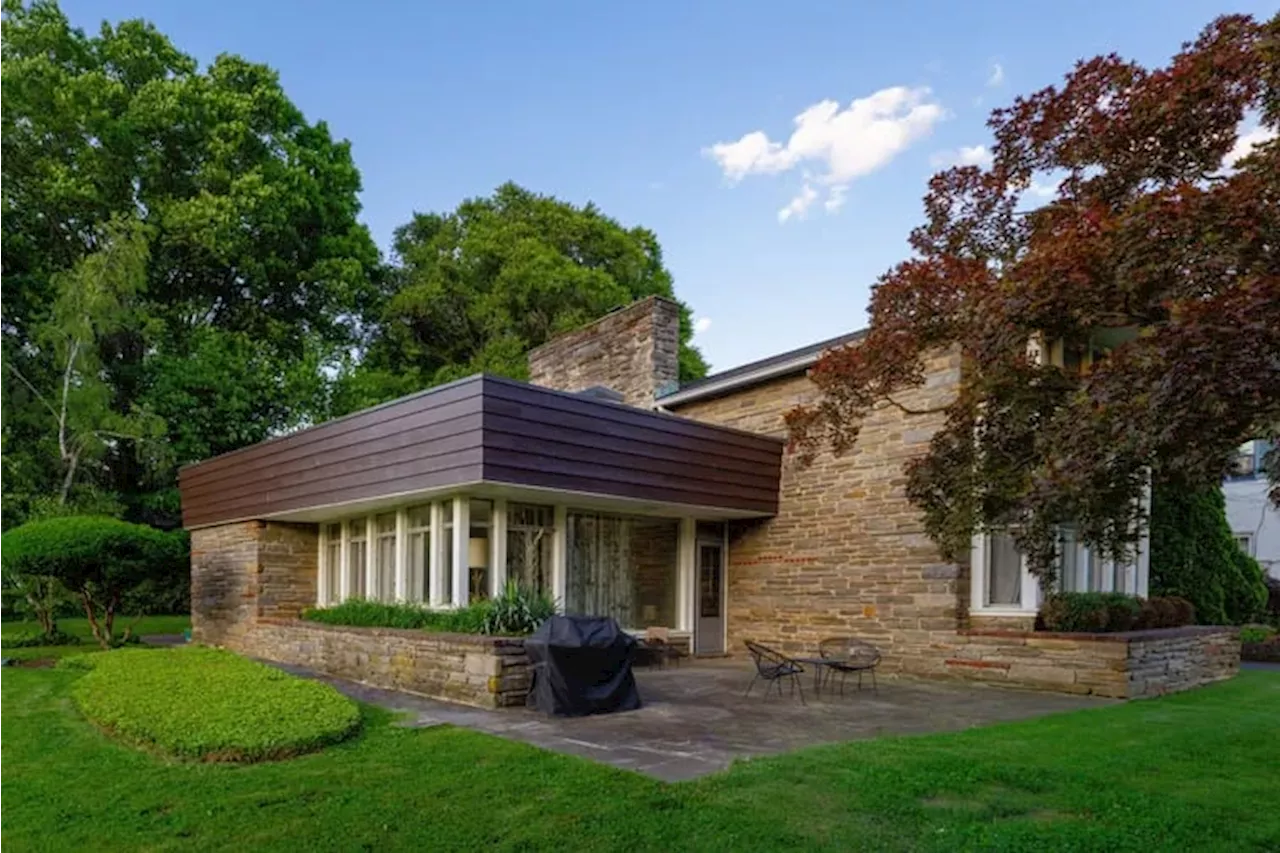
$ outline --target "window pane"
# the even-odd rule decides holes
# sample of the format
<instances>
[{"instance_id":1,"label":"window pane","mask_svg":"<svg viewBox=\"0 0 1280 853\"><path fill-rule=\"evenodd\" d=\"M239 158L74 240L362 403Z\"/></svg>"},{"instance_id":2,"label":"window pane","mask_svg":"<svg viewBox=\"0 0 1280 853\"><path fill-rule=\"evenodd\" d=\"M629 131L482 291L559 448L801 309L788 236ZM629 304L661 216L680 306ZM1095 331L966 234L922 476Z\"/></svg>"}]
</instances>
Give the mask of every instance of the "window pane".
<instances>
[{"instance_id":1,"label":"window pane","mask_svg":"<svg viewBox=\"0 0 1280 853\"><path fill-rule=\"evenodd\" d=\"M363 598L368 596L365 583L366 577L366 551L364 539L357 540L353 539L349 542L348 559L348 568L351 597Z\"/></svg>"},{"instance_id":2,"label":"window pane","mask_svg":"<svg viewBox=\"0 0 1280 853\"><path fill-rule=\"evenodd\" d=\"M408 536L406 559L406 569L408 573L407 584L407 593L410 601L420 602L425 600L425 591L427 587L429 570L430 535L427 531L411 532Z\"/></svg>"},{"instance_id":3,"label":"window pane","mask_svg":"<svg viewBox=\"0 0 1280 853\"><path fill-rule=\"evenodd\" d=\"M551 550L554 531L553 525L554 513L553 508L512 503L508 510L507 559L507 579L543 593L552 593L551 562Z\"/></svg>"},{"instance_id":4,"label":"window pane","mask_svg":"<svg viewBox=\"0 0 1280 853\"><path fill-rule=\"evenodd\" d=\"M349 535L352 539L361 538L365 536L366 522L365 518L362 517L357 519L353 519L348 522Z\"/></svg>"},{"instance_id":5,"label":"window pane","mask_svg":"<svg viewBox=\"0 0 1280 853\"><path fill-rule=\"evenodd\" d=\"M429 528L430 524L430 504L426 504L410 507L406 510L407 520L407 526L410 528Z\"/></svg>"},{"instance_id":6,"label":"window pane","mask_svg":"<svg viewBox=\"0 0 1280 853\"><path fill-rule=\"evenodd\" d=\"M453 554L451 530L452 524L445 528L445 533L440 551L442 567L441 576L441 589L438 597L445 603L452 602L453 579Z\"/></svg>"},{"instance_id":7,"label":"window pane","mask_svg":"<svg viewBox=\"0 0 1280 853\"><path fill-rule=\"evenodd\" d=\"M469 502L470 525L480 527L486 526L490 523L491 509L492 503L487 500L480 500L476 499Z\"/></svg>"},{"instance_id":8,"label":"window pane","mask_svg":"<svg viewBox=\"0 0 1280 853\"><path fill-rule=\"evenodd\" d=\"M441 502L442 512L442 519L445 524L451 524L453 519L453 504L452 500L446 500Z\"/></svg>"},{"instance_id":9,"label":"window pane","mask_svg":"<svg viewBox=\"0 0 1280 853\"><path fill-rule=\"evenodd\" d=\"M396 513L379 514L376 518L376 526L378 534L390 534L394 535L396 528Z\"/></svg>"},{"instance_id":10,"label":"window pane","mask_svg":"<svg viewBox=\"0 0 1280 853\"><path fill-rule=\"evenodd\" d=\"M340 574L341 570L341 545L340 528L337 537L331 532L327 534L325 554L324 556L325 564L324 568L328 590L328 597L324 604L334 604L340 600L341 586ZM330 525L334 527L338 525Z\"/></svg>"},{"instance_id":11,"label":"window pane","mask_svg":"<svg viewBox=\"0 0 1280 853\"><path fill-rule=\"evenodd\" d=\"M1079 550L1074 529L1070 527L1064 527L1060 529L1059 544L1059 562L1058 569L1061 589L1068 592L1079 591Z\"/></svg>"},{"instance_id":12,"label":"window pane","mask_svg":"<svg viewBox=\"0 0 1280 853\"><path fill-rule=\"evenodd\" d=\"M1021 556L1011 535L1004 533L993 533L988 535L987 574L987 605L1019 605L1021 598Z\"/></svg>"},{"instance_id":13,"label":"window pane","mask_svg":"<svg viewBox=\"0 0 1280 853\"><path fill-rule=\"evenodd\" d=\"M637 518L573 512L568 518L565 610L571 614L612 616L625 628L675 625L675 605L678 522L665 519Z\"/></svg>"}]
</instances>

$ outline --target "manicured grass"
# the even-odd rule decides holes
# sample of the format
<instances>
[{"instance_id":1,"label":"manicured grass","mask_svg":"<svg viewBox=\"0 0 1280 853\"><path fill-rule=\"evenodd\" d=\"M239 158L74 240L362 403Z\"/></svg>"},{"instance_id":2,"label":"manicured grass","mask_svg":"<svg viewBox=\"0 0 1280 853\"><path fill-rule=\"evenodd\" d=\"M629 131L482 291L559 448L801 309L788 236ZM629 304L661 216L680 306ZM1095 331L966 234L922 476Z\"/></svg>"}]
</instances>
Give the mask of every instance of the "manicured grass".
<instances>
[{"instance_id":1,"label":"manicured grass","mask_svg":"<svg viewBox=\"0 0 1280 853\"><path fill-rule=\"evenodd\" d=\"M202 760L245 762L278 759L313 751L350 736L361 722L357 704L324 683L302 679L222 650L189 646L169 649L121 649L66 659L89 667L71 689L72 700L88 720L114 736L173 757Z\"/></svg>"},{"instance_id":2,"label":"manicured grass","mask_svg":"<svg viewBox=\"0 0 1280 853\"><path fill-rule=\"evenodd\" d=\"M948 735L855 742L739 764L725 774L675 786L467 730L395 728L386 712L365 708L362 733L320 752L283 762L238 766L169 762L108 739L81 718L67 699L76 675L61 670L8 670L3 678L3 834L6 850L59 849L232 850L858 850L1272 850L1280 848L1280 810L1275 809L1276 768L1280 766L1280 673L1251 671L1228 683L1190 693Z\"/></svg>"},{"instance_id":3,"label":"manicured grass","mask_svg":"<svg viewBox=\"0 0 1280 853\"><path fill-rule=\"evenodd\" d=\"M190 617L186 615L156 615L139 617L133 632L137 635L154 634L180 634L190 627ZM78 637L87 642L94 642L91 628L86 617L59 619L57 623L59 629L64 633ZM10 638L39 632L39 626L36 622L13 621L0 622L0 641ZM122 632L125 625L129 624L129 620L117 617L116 627L118 632Z\"/></svg>"}]
</instances>

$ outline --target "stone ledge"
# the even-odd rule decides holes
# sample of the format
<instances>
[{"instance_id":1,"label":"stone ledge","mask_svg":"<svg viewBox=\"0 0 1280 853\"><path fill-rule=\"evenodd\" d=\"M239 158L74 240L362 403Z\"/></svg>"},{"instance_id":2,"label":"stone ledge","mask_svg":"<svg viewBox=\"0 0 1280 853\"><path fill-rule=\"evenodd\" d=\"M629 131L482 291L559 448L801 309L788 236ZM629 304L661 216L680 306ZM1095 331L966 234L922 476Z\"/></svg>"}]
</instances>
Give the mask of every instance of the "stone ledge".
<instances>
[{"instance_id":1,"label":"stone ledge","mask_svg":"<svg viewBox=\"0 0 1280 853\"><path fill-rule=\"evenodd\" d=\"M1025 641L1038 639L1071 640L1086 642L1123 642L1170 639L1189 637L1199 637L1213 634L1230 632L1238 636L1240 628L1232 626L1200 626L1196 625L1161 629L1152 629L1122 632L1059 632L972 628L956 630L958 635L966 637L986 637Z\"/></svg>"}]
</instances>

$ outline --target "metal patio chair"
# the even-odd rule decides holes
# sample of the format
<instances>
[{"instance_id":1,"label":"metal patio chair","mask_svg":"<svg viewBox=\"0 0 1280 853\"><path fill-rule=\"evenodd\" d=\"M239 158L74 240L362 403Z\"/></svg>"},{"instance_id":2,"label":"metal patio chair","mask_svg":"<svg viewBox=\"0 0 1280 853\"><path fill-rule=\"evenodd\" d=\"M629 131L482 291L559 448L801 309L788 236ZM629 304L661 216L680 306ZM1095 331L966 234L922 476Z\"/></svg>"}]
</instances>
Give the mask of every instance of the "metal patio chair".
<instances>
[{"instance_id":1,"label":"metal patio chair","mask_svg":"<svg viewBox=\"0 0 1280 853\"><path fill-rule=\"evenodd\" d=\"M873 689L878 693L875 671L881 660L881 653L870 643L850 637L837 637L822 640L819 645L819 654L827 660L827 680L834 678L838 672L840 679L840 695L844 696L844 685L847 678L852 672L858 675L857 689L862 690L862 678L864 673L870 673Z\"/></svg>"},{"instance_id":2,"label":"metal patio chair","mask_svg":"<svg viewBox=\"0 0 1280 853\"><path fill-rule=\"evenodd\" d=\"M806 704L800 676L805 670L804 666L798 662L760 644L750 641L745 641L756 667L756 672L743 697L749 696L756 680L764 680L766 684L766 698L776 684L780 697L782 694L782 680L790 679L792 696L798 691L802 704Z\"/></svg>"}]
</instances>

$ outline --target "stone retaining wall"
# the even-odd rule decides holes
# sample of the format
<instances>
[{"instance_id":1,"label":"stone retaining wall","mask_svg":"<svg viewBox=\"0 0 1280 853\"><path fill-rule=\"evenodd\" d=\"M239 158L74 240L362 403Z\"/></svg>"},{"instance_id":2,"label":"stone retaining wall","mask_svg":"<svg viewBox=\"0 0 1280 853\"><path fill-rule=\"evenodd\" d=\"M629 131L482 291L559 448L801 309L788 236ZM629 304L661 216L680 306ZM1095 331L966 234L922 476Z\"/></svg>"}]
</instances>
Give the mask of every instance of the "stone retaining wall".
<instances>
[{"instance_id":1,"label":"stone retaining wall","mask_svg":"<svg viewBox=\"0 0 1280 853\"><path fill-rule=\"evenodd\" d=\"M943 672L952 676L996 684L1120 698L1141 698L1182 691L1234 676L1239 670L1240 652L1239 629L1226 627L1191 626L1182 628L1107 634L1082 634L980 630L961 631L943 662Z\"/></svg>"},{"instance_id":2,"label":"stone retaining wall","mask_svg":"<svg viewBox=\"0 0 1280 853\"><path fill-rule=\"evenodd\" d=\"M525 653L523 639L391 629L336 626L293 620L259 620L257 626L234 643L234 650L268 660L301 666L332 676L389 689L485 708L524 705L531 681L533 669Z\"/></svg>"}]
</instances>

